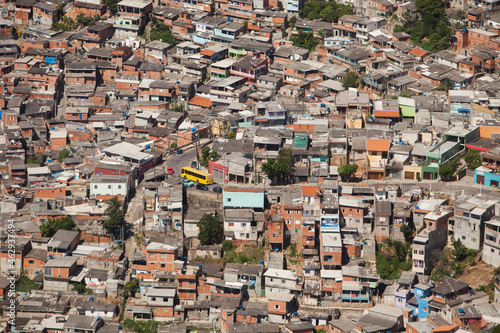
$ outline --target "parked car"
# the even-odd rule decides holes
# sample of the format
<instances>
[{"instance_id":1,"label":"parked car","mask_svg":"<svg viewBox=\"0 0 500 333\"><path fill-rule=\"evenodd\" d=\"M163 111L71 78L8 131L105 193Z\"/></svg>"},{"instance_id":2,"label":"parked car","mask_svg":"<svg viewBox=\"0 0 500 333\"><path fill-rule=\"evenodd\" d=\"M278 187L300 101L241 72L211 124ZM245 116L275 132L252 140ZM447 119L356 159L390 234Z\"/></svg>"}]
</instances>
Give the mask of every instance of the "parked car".
<instances>
[{"instance_id":1,"label":"parked car","mask_svg":"<svg viewBox=\"0 0 500 333\"><path fill-rule=\"evenodd\" d=\"M186 179L183 181L183 185L189 187L193 187L195 184L196 183L188 179Z\"/></svg>"},{"instance_id":2,"label":"parked car","mask_svg":"<svg viewBox=\"0 0 500 333\"><path fill-rule=\"evenodd\" d=\"M167 173L170 174L174 174L175 173L173 167L168 167L167 169Z\"/></svg>"},{"instance_id":3,"label":"parked car","mask_svg":"<svg viewBox=\"0 0 500 333\"><path fill-rule=\"evenodd\" d=\"M181 149L177 149L176 153L178 154L182 154L183 152L183 150Z\"/></svg>"},{"instance_id":4,"label":"parked car","mask_svg":"<svg viewBox=\"0 0 500 333\"><path fill-rule=\"evenodd\" d=\"M197 184L196 187L196 189L201 190L208 191L208 187L205 185L201 184Z\"/></svg>"},{"instance_id":5,"label":"parked car","mask_svg":"<svg viewBox=\"0 0 500 333\"><path fill-rule=\"evenodd\" d=\"M224 192L223 191L223 189L221 187L217 186L216 185L213 189L213 192L220 193Z\"/></svg>"}]
</instances>

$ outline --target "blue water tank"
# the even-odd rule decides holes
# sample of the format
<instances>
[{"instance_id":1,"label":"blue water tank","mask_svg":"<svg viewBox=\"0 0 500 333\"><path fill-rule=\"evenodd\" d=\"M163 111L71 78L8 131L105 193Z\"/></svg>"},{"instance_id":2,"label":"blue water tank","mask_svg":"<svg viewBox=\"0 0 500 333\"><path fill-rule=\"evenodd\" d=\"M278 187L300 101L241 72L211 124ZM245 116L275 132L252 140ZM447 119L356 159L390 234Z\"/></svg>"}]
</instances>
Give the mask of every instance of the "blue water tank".
<instances>
[{"instance_id":1,"label":"blue water tank","mask_svg":"<svg viewBox=\"0 0 500 333\"><path fill-rule=\"evenodd\" d=\"M146 149L150 149L151 147L151 145L147 144L146 147Z\"/></svg>"},{"instance_id":2,"label":"blue water tank","mask_svg":"<svg viewBox=\"0 0 500 333\"><path fill-rule=\"evenodd\" d=\"M259 265L264 265L264 260L259 260Z\"/></svg>"},{"instance_id":3,"label":"blue water tank","mask_svg":"<svg viewBox=\"0 0 500 333\"><path fill-rule=\"evenodd\" d=\"M325 107L325 104L323 103L320 104L321 107Z\"/></svg>"},{"instance_id":4,"label":"blue water tank","mask_svg":"<svg viewBox=\"0 0 500 333\"><path fill-rule=\"evenodd\" d=\"M125 117L128 115L126 113L122 113L122 116Z\"/></svg>"},{"instance_id":5,"label":"blue water tank","mask_svg":"<svg viewBox=\"0 0 500 333\"><path fill-rule=\"evenodd\" d=\"M50 130L55 130L55 127L51 127Z\"/></svg>"},{"instance_id":6,"label":"blue water tank","mask_svg":"<svg viewBox=\"0 0 500 333\"><path fill-rule=\"evenodd\" d=\"M415 206L415 209L419 209L419 206Z\"/></svg>"},{"instance_id":7,"label":"blue water tank","mask_svg":"<svg viewBox=\"0 0 500 333\"><path fill-rule=\"evenodd\" d=\"M94 299L94 297L92 296L90 296L90 300L93 301Z\"/></svg>"}]
</instances>

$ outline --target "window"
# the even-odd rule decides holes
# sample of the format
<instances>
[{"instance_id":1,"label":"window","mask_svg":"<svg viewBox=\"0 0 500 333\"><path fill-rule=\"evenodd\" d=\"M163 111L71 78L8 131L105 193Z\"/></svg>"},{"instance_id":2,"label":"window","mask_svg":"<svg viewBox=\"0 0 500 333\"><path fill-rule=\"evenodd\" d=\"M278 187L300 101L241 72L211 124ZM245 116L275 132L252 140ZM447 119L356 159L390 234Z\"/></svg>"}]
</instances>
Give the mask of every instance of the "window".
<instances>
[{"instance_id":1,"label":"window","mask_svg":"<svg viewBox=\"0 0 500 333\"><path fill-rule=\"evenodd\" d=\"M105 267L108 267L109 266L109 262L105 262Z\"/></svg>"},{"instance_id":2,"label":"window","mask_svg":"<svg viewBox=\"0 0 500 333\"><path fill-rule=\"evenodd\" d=\"M29 260L29 262L28 260L29 264L34 264L34 260Z\"/></svg>"},{"instance_id":3,"label":"window","mask_svg":"<svg viewBox=\"0 0 500 333\"><path fill-rule=\"evenodd\" d=\"M466 240L466 236L464 235L461 236L462 240Z\"/></svg>"},{"instance_id":4,"label":"window","mask_svg":"<svg viewBox=\"0 0 500 333\"><path fill-rule=\"evenodd\" d=\"M152 301L156 301L156 298L154 297L152 297Z\"/></svg>"},{"instance_id":5,"label":"window","mask_svg":"<svg viewBox=\"0 0 500 333\"><path fill-rule=\"evenodd\" d=\"M160 264L161 269L162 268L165 268L166 265L164 264Z\"/></svg>"},{"instance_id":6,"label":"window","mask_svg":"<svg viewBox=\"0 0 500 333\"><path fill-rule=\"evenodd\" d=\"M97 189L98 187L98 185L94 185L94 189Z\"/></svg>"},{"instance_id":7,"label":"window","mask_svg":"<svg viewBox=\"0 0 500 333\"><path fill-rule=\"evenodd\" d=\"M121 189L121 185L118 185L118 189Z\"/></svg>"},{"instance_id":8,"label":"window","mask_svg":"<svg viewBox=\"0 0 500 333\"><path fill-rule=\"evenodd\" d=\"M232 200L232 198L227 198L226 200L227 202L231 202Z\"/></svg>"},{"instance_id":9,"label":"window","mask_svg":"<svg viewBox=\"0 0 500 333\"><path fill-rule=\"evenodd\" d=\"M108 185L108 189L111 189L111 185Z\"/></svg>"},{"instance_id":10,"label":"window","mask_svg":"<svg viewBox=\"0 0 500 333\"><path fill-rule=\"evenodd\" d=\"M274 309L280 309L280 305L276 304L274 305Z\"/></svg>"}]
</instances>

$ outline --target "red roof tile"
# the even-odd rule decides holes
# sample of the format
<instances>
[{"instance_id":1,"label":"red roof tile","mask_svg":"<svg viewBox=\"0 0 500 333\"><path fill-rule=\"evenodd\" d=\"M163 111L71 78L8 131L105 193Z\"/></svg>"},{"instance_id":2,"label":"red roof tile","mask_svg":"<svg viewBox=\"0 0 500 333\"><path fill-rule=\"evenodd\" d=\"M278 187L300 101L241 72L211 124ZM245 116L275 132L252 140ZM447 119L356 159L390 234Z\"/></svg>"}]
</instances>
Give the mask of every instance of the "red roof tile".
<instances>
[{"instance_id":1,"label":"red roof tile","mask_svg":"<svg viewBox=\"0 0 500 333\"><path fill-rule=\"evenodd\" d=\"M199 106L204 108L208 108L212 106L212 103L210 99L208 98L198 96L194 96L189 102L190 106L191 105Z\"/></svg>"},{"instance_id":2,"label":"red roof tile","mask_svg":"<svg viewBox=\"0 0 500 333\"><path fill-rule=\"evenodd\" d=\"M320 191L320 188L317 186L303 186L302 189L302 195L307 196L317 196Z\"/></svg>"},{"instance_id":3,"label":"red roof tile","mask_svg":"<svg viewBox=\"0 0 500 333\"><path fill-rule=\"evenodd\" d=\"M390 147L391 141L392 140L378 139L367 139L367 151L388 151Z\"/></svg>"},{"instance_id":4,"label":"red roof tile","mask_svg":"<svg viewBox=\"0 0 500 333\"><path fill-rule=\"evenodd\" d=\"M395 110L374 110L374 115L375 117L388 118L398 118L400 114L398 109L397 111Z\"/></svg>"}]
</instances>

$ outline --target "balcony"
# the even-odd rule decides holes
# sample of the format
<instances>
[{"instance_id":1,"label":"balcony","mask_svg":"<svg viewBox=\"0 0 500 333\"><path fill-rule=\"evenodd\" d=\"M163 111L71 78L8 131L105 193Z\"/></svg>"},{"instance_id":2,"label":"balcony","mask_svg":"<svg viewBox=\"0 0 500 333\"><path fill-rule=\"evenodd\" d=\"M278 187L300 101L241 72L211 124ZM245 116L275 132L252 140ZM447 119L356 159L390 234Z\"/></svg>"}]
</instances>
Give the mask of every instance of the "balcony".
<instances>
[{"instance_id":1,"label":"balcony","mask_svg":"<svg viewBox=\"0 0 500 333\"><path fill-rule=\"evenodd\" d=\"M341 298L343 302L369 302L370 298L371 297L367 294L342 294Z\"/></svg>"}]
</instances>

